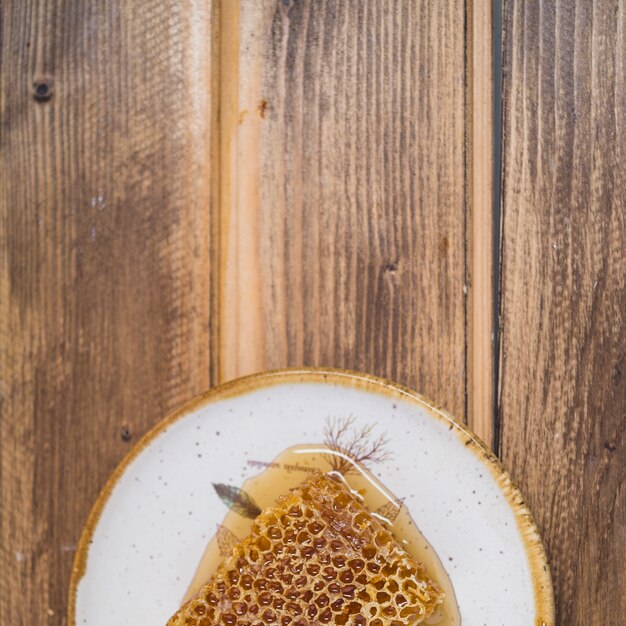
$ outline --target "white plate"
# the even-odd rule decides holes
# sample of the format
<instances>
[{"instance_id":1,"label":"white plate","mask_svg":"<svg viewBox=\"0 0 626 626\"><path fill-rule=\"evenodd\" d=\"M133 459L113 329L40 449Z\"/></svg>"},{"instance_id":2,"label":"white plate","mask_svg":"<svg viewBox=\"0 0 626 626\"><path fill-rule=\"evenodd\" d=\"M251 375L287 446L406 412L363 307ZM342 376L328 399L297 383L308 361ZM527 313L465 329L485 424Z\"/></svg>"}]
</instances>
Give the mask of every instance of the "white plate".
<instances>
[{"instance_id":1,"label":"white plate","mask_svg":"<svg viewBox=\"0 0 626 626\"><path fill-rule=\"evenodd\" d=\"M392 492L405 498L404 504L446 566L456 593L463 626L552 626L554 622L552 587L543 547L522 497L496 459L474 435L416 393L374 377L336 370L288 370L247 377L214 389L179 410L146 435L117 468L95 504L79 544L70 587L68 624L92 626L163 625L177 608L210 536L226 512L210 484L219 483L238 485L260 469L246 462L253 457L271 459L291 445L320 442L327 419L354 416L356 426L375 423L385 430L393 457L371 469Z\"/></svg>"}]
</instances>

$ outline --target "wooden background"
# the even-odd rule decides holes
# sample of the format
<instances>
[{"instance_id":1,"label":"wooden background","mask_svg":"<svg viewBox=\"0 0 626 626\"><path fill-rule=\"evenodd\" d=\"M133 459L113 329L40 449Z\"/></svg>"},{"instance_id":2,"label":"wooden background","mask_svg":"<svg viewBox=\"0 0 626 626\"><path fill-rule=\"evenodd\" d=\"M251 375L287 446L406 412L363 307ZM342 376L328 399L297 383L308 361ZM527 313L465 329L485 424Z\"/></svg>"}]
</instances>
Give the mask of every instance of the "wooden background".
<instances>
[{"instance_id":1,"label":"wooden background","mask_svg":"<svg viewBox=\"0 0 626 626\"><path fill-rule=\"evenodd\" d=\"M496 46L503 32L501 92L496 79L496 115L492 115L492 5L485 0L120 0L9 0L0 6L0 623L4 625L64 624L68 580L77 540L91 505L111 470L142 433L179 404L218 382L260 369L307 364L359 369L390 377L421 391L474 427L496 450L524 492L544 537L554 575L558 625L619 626L626 611L626 2L622 0L508 0L494 27Z\"/></svg>"}]
</instances>

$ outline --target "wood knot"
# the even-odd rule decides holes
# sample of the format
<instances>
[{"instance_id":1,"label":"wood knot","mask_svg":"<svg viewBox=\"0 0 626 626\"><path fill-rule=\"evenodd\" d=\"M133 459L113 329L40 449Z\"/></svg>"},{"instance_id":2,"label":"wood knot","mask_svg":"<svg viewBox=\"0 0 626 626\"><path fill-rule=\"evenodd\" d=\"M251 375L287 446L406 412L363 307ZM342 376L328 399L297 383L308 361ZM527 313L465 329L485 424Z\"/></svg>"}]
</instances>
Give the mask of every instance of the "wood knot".
<instances>
[{"instance_id":1,"label":"wood knot","mask_svg":"<svg viewBox=\"0 0 626 626\"><path fill-rule=\"evenodd\" d=\"M48 100L52 97L54 90L54 79L51 77L40 77L33 81L32 91L35 99L40 102Z\"/></svg>"},{"instance_id":2,"label":"wood knot","mask_svg":"<svg viewBox=\"0 0 626 626\"><path fill-rule=\"evenodd\" d=\"M120 433L122 440L126 442L130 441L132 437L132 433L127 425L123 425Z\"/></svg>"}]
</instances>

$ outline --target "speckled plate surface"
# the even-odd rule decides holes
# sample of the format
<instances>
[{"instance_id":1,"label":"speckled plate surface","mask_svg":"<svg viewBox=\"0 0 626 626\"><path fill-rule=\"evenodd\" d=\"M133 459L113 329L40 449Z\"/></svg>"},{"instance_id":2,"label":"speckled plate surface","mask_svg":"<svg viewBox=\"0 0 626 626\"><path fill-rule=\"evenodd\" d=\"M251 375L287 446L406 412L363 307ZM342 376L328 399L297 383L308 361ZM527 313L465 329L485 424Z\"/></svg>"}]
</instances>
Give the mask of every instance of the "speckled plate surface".
<instances>
[{"instance_id":1,"label":"speckled plate surface","mask_svg":"<svg viewBox=\"0 0 626 626\"><path fill-rule=\"evenodd\" d=\"M117 468L93 508L78 548L70 588L68 624L94 626L164 625L181 601L208 540L225 514L211 483L241 484L244 479L259 472L255 459L271 459L291 445L321 442L327 418L354 418L355 426L373 424L385 431L391 456L371 469L392 492L405 498L404 504L442 560L454 587L464 626L553 626L554 618L552 587L542 544L521 496L497 461L473 434L413 391L374 377L337 370L288 370L247 377L216 388L182 408L145 436Z\"/></svg>"}]
</instances>

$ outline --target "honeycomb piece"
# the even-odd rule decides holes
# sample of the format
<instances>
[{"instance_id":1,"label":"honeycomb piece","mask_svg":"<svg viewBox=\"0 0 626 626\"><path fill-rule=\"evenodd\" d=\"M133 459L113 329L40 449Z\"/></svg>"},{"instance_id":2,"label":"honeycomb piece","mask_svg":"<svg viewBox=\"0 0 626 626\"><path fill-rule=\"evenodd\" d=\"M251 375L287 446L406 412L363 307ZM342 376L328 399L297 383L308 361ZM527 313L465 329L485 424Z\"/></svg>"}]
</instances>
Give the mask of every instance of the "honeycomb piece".
<instances>
[{"instance_id":1,"label":"honeycomb piece","mask_svg":"<svg viewBox=\"0 0 626 626\"><path fill-rule=\"evenodd\" d=\"M265 510L254 522L250 536L234 547L232 555L223 562L211 580L169 620L167 626L299 626L334 624L341 626L414 626L426 619L443 599L443 593L427 575L423 566L410 557L393 536L341 483L324 475L316 475L279 500L277 507Z\"/></svg>"}]
</instances>

